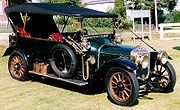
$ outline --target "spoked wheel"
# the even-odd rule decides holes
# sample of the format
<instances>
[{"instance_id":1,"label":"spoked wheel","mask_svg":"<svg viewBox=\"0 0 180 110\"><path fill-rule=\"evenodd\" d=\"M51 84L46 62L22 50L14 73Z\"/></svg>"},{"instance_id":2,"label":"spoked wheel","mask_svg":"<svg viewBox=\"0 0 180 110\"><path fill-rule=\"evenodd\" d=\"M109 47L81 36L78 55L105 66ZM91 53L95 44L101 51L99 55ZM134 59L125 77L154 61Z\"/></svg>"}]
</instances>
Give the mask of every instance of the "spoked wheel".
<instances>
[{"instance_id":1,"label":"spoked wheel","mask_svg":"<svg viewBox=\"0 0 180 110\"><path fill-rule=\"evenodd\" d=\"M155 74L156 78L155 76L156 80L159 82L159 86L162 90L163 88L163 92L172 92L174 88L176 81L176 74L174 69L172 65L168 62L166 64L162 64L157 62L157 63L154 70Z\"/></svg>"},{"instance_id":2,"label":"spoked wheel","mask_svg":"<svg viewBox=\"0 0 180 110\"><path fill-rule=\"evenodd\" d=\"M105 85L109 98L113 103L124 106L131 106L137 100L139 93L139 86L138 81L134 73L131 73L121 69L118 67L112 67L108 72L105 81Z\"/></svg>"},{"instance_id":3,"label":"spoked wheel","mask_svg":"<svg viewBox=\"0 0 180 110\"><path fill-rule=\"evenodd\" d=\"M62 77L70 77L73 73L75 71L76 65L76 60L75 56L73 52L70 48L66 46L61 44L61 45L58 46L53 49L53 51L51 55L51 59L50 63L52 68L57 76Z\"/></svg>"},{"instance_id":4,"label":"spoked wheel","mask_svg":"<svg viewBox=\"0 0 180 110\"><path fill-rule=\"evenodd\" d=\"M22 81L26 80L27 78L28 72L27 67L27 63L23 55L19 52L15 51L16 52L13 52L10 56L8 64L8 68L11 76L15 79Z\"/></svg>"}]
</instances>

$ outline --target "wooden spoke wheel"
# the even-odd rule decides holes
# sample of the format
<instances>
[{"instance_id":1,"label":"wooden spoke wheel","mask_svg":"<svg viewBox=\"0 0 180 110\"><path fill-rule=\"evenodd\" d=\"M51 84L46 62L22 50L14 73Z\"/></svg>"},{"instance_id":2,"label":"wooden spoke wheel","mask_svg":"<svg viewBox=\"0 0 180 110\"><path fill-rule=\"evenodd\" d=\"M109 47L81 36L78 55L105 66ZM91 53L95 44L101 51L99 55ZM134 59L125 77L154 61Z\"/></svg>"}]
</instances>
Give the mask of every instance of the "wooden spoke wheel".
<instances>
[{"instance_id":1,"label":"wooden spoke wheel","mask_svg":"<svg viewBox=\"0 0 180 110\"><path fill-rule=\"evenodd\" d=\"M113 67L108 71L105 82L106 89L109 97L112 102L118 104L118 105L129 106L133 104L136 101L139 94L139 88L137 79L134 73L130 73L121 69L118 67Z\"/></svg>"},{"instance_id":2,"label":"wooden spoke wheel","mask_svg":"<svg viewBox=\"0 0 180 110\"><path fill-rule=\"evenodd\" d=\"M125 101L128 100L132 93L132 85L129 78L125 75L119 72L117 72L113 74L110 79L109 85L110 89L113 94L112 93L113 97L114 97L119 100L121 101Z\"/></svg>"},{"instance_id":3,"label":"wooden spoke wheel","mask_svg":"<svg viewBox=\"0 0 180 110\"><path fill-rule=\"evenodd\" d=\"M163 64L157 63L154 69L155 73L154 71L156 77L155 77L156 79L159 83L160 88L164 89L163 90L163 92L172 92L174 88L176 81L176 74L174 69L172 65L168 62L165 64Z\"/></svg>"},{"instance_id":4,"label":"wooden spoke wheel","mask_svg":"<svg viewBox=\"0 0 180 110\"><path fill-rule=\"evenodd\" d=\"M11 76L15 79L19 80L23 81L21 80L26 80L27 78L27 71L28 73L27 68L27 62L26 62L24 57L20 52L16 52L16 51L12 53L9 59L8 66L9 71Z\"/></svg>"}]
</instances>

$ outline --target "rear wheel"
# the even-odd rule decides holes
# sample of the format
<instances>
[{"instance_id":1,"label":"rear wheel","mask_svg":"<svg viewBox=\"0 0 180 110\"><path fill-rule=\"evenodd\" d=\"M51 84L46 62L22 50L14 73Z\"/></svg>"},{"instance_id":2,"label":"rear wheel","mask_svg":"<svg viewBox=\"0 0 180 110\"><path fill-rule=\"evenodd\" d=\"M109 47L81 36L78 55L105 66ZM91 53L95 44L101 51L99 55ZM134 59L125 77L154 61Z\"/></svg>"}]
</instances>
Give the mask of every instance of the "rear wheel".
<instances>
[{"instance_id":1,"label":"rear wheel","mask_svg":"<svg viewBox=\"0 0 180 110\"><path fill-rule=\"evenodd\" d=\"M118 67L112 67L108 72L105 79L105 87L109 98L113 103L124 106L131 106L137 100L139 93L139 86L138 81L134 73L128 72Z\"/></svg>"},{"instance_id":2,"label":"rear wheel","mask_svg":"<svg viewBox=\"0 0 180 110\"><path fill-rule=\"evenodd\" d=\"M28 76L27 63L23 55L19 52L15 51L16 52L13 52L10 56L8 63L8 66L9 72L12 77L13 78L17 80L23 81L27 79Z\"/></svg>"}]
</instances>

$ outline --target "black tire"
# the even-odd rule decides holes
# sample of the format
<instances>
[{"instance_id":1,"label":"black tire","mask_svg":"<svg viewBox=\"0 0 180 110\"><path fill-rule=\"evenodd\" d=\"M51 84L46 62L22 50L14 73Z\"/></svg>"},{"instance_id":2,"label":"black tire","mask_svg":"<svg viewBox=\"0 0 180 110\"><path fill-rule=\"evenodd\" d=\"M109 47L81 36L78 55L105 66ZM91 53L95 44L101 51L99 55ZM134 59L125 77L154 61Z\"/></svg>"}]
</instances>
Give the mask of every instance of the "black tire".
<instances>
[{"instance_id":1,"label":"black tire","mask_svg":"<svg viewBox=\"0 0 180 110\"><path fill-rule=\"evenodd\" d=\"M112 67L108 72L105 79L105 88L107 92L109 100L118 105L125 106L130 106L134 104L138 97L139 93L139 84L137 79L134 73L129 72L122 69L118 67Z\"/></svg>"},{"instance_id":2,"label":"black tire","mask_svg":"<svg viewBox=\"0 0 180 110\"><path fill-rule=\"evenodd\" d=\"M27 80L28 76L28 70L27 63L23 55L21 55L23 54L17 51L14 51L10 56L9 58L8 65L9 72L12 77L13 78L20 81L24 81Z\"/></svg>"},{"instance_id":3,"label":"black tire","mask_svg":"<svg viewBox=\"0 0 180 110\"><path fill-rule=\"evenodd\" d=\"M68 46L61 44L57 45L59 46L54 47L51 53L50 59L50 63L53 70L58 77L60 77L67 78L72 76L76 68L76 58L73 52Z\"/></svg>"},{"instance_id":4,"label":"black tire","mask_svg":"<svg viewBox=\"0 0 180 110\"><path fill-rule=\"evenodd\" d=\"M159 86L157 87L161 87L159 88L164 90L161 92L168 93L169 93L173 91L176 83L176 73L172 65L168 62L165 64L157 63L155 67L155 72L157 75L157 77L155 77L158 82L159 82Z\"/></svg>"}]
</instances>

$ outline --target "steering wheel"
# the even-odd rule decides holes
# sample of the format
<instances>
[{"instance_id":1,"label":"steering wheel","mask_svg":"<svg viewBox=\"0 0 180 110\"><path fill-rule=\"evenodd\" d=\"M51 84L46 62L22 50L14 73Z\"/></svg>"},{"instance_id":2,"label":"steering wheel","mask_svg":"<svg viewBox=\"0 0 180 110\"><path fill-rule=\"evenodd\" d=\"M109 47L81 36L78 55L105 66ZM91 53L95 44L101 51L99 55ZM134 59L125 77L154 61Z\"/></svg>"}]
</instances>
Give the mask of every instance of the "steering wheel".
<instances>
[{"instance_id":1,"label":"steering wheel","mask_svg":"<svg viewBox=\"0 0 180 110\"><path fill-rule=\"evenodd\" d=\"M81 29L76 32L74 34L72 38L76 41L79 42L81 41L81 37L84 35L87 35L88 34L87 29Z\"/></svg>"}]
</instances>

